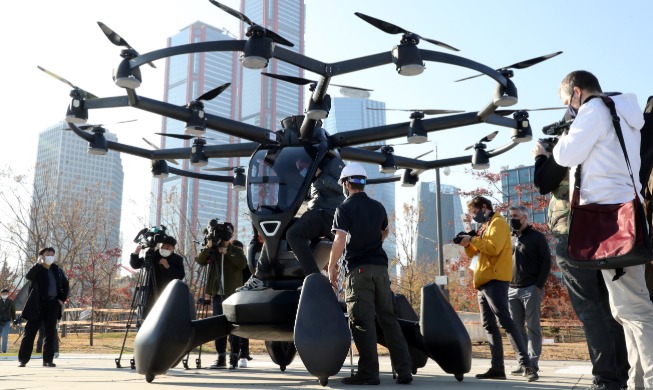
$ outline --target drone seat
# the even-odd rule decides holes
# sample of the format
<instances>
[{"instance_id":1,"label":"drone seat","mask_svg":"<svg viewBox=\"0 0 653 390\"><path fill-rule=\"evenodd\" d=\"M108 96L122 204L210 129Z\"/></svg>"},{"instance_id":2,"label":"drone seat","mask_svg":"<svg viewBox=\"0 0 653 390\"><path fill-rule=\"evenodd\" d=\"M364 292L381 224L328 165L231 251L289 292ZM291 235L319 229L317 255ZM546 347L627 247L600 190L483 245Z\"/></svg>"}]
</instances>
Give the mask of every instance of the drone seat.
<instances>
[{"instance_id":1,"label":"drone seat","mask_svg":"<svg viewBox=\"0 0 653 390\"><path fill-rule=\"evenodd\" d=\"M299 286L305 275L299 262L285 240L281 240L276 264L272 265L275 271L273 276L263 277L271 288L277 281L284 280L300 280ZM327 266L329 259L332 241L322 239L311 245L318 268L321 270Z\"/></svg>"}]
</instances>

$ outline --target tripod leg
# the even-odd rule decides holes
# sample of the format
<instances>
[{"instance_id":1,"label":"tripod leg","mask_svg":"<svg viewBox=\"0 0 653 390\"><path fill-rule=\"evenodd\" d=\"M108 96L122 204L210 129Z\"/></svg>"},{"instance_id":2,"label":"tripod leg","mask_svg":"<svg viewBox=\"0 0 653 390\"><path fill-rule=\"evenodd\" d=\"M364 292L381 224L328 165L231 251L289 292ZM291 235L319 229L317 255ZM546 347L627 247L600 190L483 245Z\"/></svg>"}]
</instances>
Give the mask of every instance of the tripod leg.
<instances>
[{"instance_id":1,"label":"tripod leg","mask_svg":"<svg viewBox=\"0 0 653 390\"><path fill-rule=\"evenodd\" d=\"M116 368L122 368L121 361L125 346L127 337L129 332L135 315L139 308L143 300L147 300L147 286L143 282L148 279L149 269L146 268L141 270L133 296L125 332L120 352L119 357L115 359ZM136 369L132 358L130 364L132 369ZM137 318L137 329L141 326Z\"/></svg>"}]
</instances>

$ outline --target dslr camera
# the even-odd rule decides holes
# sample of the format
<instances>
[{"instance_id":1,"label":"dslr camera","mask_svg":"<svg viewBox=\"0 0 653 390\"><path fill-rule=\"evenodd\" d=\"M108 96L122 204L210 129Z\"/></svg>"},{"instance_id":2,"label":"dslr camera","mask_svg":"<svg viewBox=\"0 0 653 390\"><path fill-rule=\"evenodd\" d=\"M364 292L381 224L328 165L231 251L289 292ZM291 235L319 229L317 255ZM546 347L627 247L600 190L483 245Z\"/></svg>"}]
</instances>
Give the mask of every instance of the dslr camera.
<instances>
[{"instance_id":1,"label":"dslr camera","mask_svg":"<svg viewBox=\"0 0 653 390\"><path fill-rule=\"evenodd\" d=\"M458 244L462 241L463 237L461 236L467 235L472 236L476 236L476 231L474 230L472 230L468 232L461 231L452 239L453 243Z\"/></svg>"},{"instance_id":2,"label":"dslr camera","mask_svg":"<svg viewBox=\"0 0 653 390\"><path fill-rule=\"evenodd\" d=\"M539 141L547 152L551 153L554 146L555 146L559 139L558 137L568 130L573 122L573 120L567 120L563 119L561 120L545 126L542 128L542 132L551 137L538 139Z\"/></svg>"},{"instance_id":3,"label":"dslr camera","mask_svg":"<svg viewBox=\"0 0 653 390\"><path fill-rule=\"evenodd\" d=\"M153 255L156 250L157 245L163 242L163 240L166 236L166 227L162 225L158 226L153 226L149 228L145 228L140 231L134 239L134 242L140 244L141 248L145 250L144 263L145 266L152 266L155 262Z\"/></svg>"},{"instance_id":4,"label":"dslr camera","mask_svg":"<svg viewBox=\"0 0 653 390\"><path fill-rule=\"evenodd\" d=\"M233 236L234 228L232 224L228 222L219 223L217 218L209 220L207 227L203 230L204 236L204 244L205 246L210 239L214 246L223 241L229 241Z\"/></svg>"}]
</instances>

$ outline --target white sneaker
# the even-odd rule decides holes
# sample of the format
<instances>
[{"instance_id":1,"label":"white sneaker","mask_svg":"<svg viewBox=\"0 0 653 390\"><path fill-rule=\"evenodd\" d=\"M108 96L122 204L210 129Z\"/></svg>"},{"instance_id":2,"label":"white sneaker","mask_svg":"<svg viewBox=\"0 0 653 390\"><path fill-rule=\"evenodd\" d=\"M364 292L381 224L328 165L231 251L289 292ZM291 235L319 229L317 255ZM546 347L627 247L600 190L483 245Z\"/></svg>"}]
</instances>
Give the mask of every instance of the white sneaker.
<instances>
[{"instance_id":1,"label":"white sneaker","mask_svg":"<svg viewBox=\"0 0 653 390\"><path fill-rule=\"evenodd\" d=\"M241 358L239 362L239 368L247 368L248 362L246 358Z\"/></svg>"},{"instance_id":2,"label":"white sneaker","mask_svg":"<svg viewBox=\"0 0 653 390\"><path fill-rule=\"evenodd\" d=\"M256 291L263 290L267 289L263 281L259 279L254 276L251 276L243 286L236 289L236 292L245 291Z\"/></svg>"}]
</instances>

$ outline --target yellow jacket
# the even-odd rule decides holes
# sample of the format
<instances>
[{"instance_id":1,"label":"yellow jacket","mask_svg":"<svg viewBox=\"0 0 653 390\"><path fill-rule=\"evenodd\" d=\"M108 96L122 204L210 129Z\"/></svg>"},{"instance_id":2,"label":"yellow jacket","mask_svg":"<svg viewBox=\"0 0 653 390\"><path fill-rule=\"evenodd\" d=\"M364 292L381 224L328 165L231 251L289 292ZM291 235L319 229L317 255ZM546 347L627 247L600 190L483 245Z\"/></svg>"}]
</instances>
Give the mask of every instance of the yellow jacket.
<instances>
[{"instance_id":1,"label":"yellow jacket","mask_svg":"<svg viewBox=\"0 0 653 390\"><path fill-rule=\"evenodd\" d=\"M512 246L510 236L510 228L505 218L498 214L494 214L480 236L472 237L470 244L465 250L467 256L471 258L478 253L479 257L474 273L474 286L476 289L488 282L492 280L507 281L511 281L513 268L512 261Z\"/></svg>"}]
</instances>

